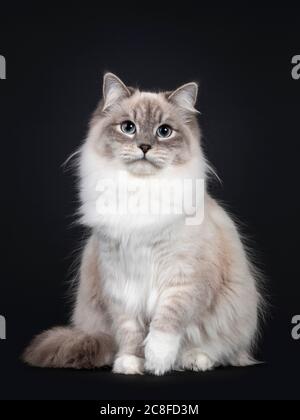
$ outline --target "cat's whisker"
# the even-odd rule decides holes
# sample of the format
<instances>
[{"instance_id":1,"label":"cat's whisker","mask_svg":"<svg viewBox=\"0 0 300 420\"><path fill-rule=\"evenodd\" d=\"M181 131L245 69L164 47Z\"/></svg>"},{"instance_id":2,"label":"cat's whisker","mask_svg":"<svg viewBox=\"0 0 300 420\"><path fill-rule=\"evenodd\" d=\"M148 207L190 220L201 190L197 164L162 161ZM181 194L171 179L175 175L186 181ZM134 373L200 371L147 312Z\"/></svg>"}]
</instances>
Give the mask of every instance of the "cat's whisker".
<instances>
[{"instance_id":1,"label":"cat's whisker","mask_svg":"<svg viewBox=\"0 0 300 420\"><path fill-rule=\"evenodd\" d=\"M70 155L61 165L61 167L65 170L66 170L68 165L73 159L75 157L80 155L81 149L79 149L77 150ZM77 163L76 161L75 164Z\"/></svg>"}]
</instances>

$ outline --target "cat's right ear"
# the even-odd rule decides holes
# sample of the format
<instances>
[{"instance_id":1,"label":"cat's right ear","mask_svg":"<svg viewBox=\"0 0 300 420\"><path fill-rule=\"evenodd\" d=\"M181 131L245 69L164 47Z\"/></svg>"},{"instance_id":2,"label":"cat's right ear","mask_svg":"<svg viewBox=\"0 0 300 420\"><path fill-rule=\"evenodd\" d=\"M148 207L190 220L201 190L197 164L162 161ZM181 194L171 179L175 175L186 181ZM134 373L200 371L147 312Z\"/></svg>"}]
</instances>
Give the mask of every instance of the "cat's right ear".
<instances>
[{"instance_id":1,"label":"cat's right ear","mask_svg":"<svg viewBox=\"0 0 300 420\"><path fill-rule=\"evenodd\" d=\"M117 76L112 73L105 73L103 81L103 99L104 103L103 110L108 108L119 100L130 96L130 90L126 86Z\"/></svg>"}]
</instances>

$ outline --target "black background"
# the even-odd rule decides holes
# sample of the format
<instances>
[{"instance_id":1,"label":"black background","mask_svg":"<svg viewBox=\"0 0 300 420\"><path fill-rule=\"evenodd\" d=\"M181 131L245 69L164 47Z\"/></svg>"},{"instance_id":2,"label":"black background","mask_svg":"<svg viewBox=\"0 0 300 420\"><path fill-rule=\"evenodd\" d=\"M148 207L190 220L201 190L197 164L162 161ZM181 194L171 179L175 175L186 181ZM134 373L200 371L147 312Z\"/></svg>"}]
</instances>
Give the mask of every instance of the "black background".
<instances>
[{"instance_id":1,"label":"black background","mask_svg":"<svg viewBox=\"0 0 300 420\"><path fill-rule=\"evenodd\" d=\"M256 6L251 2L221 6L212 2L186 1L177 6L172 2L139 2L126 4L111 3L81 6L38 6L29 2L0 7L0 53L7 59L7 80L0 80L1 198L1 242L0 313L7 319L7 341L0 341L0 399L68 398L72 399L165 398L178 399L299 398L300 343L291 339L291 317L300 313L299 258L299 107L300 81L291 79L292 57L300 53L300 7ZM86 133L88 120L101 94L102 73L106 70L114 71L127 83L146 89L172 89L180 84L194 79L200 82L199 109L206 153L222 180L222 186L215 182L211 186L214 195L223 200L243 224L265 273L271 310L259 347L259 356L267 364L247 369L220 369L207 374L175 373L160 377L125 377L105 371L86 372L32 369L19 362L20 353L33 335L49 327L67 322L71 309L68 288L71 266L84 234L81 228L73 224L77 207L75 181L71 172L64 171L61 165L80 144Z\"/></svg>"}]
</instances>

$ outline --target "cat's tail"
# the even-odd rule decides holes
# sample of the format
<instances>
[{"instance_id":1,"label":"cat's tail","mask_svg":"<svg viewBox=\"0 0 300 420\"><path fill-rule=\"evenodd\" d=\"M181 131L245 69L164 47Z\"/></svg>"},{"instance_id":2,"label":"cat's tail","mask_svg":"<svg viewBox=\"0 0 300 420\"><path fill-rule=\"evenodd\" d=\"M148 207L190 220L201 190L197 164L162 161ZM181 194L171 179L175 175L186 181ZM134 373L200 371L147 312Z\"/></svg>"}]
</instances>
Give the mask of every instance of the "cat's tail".
<instances>
[{"instance_id":1,"label":"cat's tail","mask_svg":"<svg viewBox=\"0 0 300 420\"><path fill-rule=\"evenodd\" d=\"M112 363L115 352L115 346L113 338L109 334L101 333L96 336L88 335L77 329L72 327L56 327L42 333L35 337L25 351L22 357L23 361L31 366L53 368L93 369L113 364Z\"/></svg>"}]
</instances>

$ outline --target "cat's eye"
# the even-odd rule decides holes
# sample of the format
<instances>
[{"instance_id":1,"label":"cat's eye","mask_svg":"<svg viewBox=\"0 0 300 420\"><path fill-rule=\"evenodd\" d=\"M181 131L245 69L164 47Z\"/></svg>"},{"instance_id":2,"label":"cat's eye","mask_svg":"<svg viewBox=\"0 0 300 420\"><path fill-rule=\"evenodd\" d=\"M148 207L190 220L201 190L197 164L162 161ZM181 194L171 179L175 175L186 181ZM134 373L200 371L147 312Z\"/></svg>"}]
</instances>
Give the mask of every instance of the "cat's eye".
<instances>
[{"instance_id":1,"label":"cat's eye","mask_svg":"<svg viewBox=\"0 0 300 420\"><path fill-rule=\"evenodd\" d=\"M136 126L133 122L128 120L121 123L121 128L122 132L128 135L132 135L135 134L136 130Z\"/></svg>"},{"instance_id":2,"label":"cat's eye","mask_svg":"<svg viewBox=\"0 0 300 420\"><path fill-rule=\"evenodd\" d=\"M158 137L163 138L167 138L171 136L172 132L173 132L171 127L169 125L165 124L163 125L162 125L157 129L157 133Z\"/></svg>"}]
</instances>

